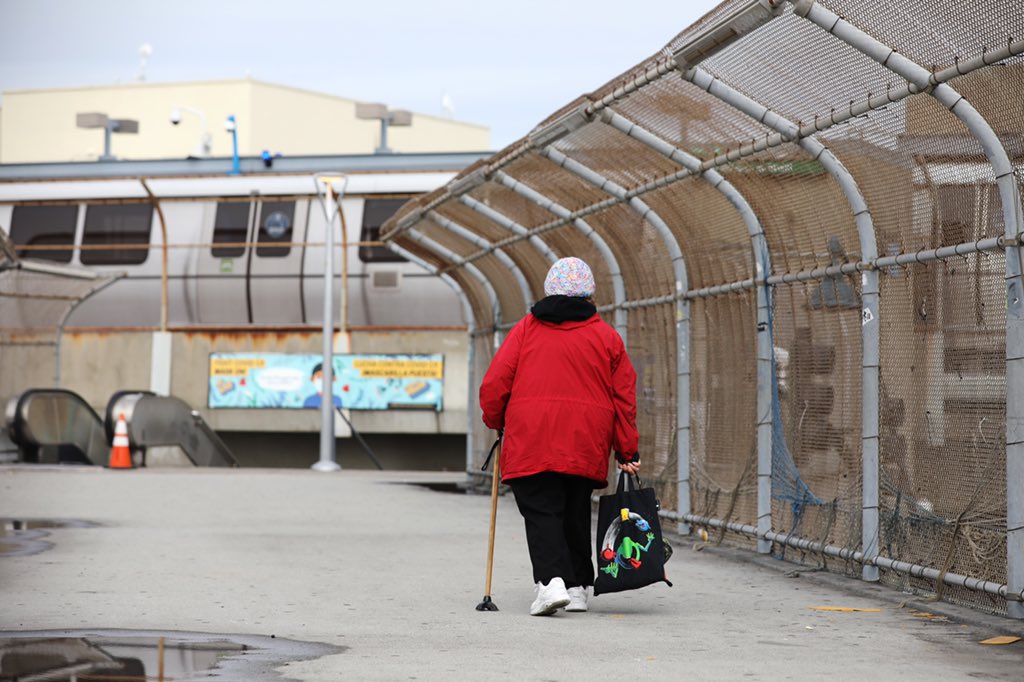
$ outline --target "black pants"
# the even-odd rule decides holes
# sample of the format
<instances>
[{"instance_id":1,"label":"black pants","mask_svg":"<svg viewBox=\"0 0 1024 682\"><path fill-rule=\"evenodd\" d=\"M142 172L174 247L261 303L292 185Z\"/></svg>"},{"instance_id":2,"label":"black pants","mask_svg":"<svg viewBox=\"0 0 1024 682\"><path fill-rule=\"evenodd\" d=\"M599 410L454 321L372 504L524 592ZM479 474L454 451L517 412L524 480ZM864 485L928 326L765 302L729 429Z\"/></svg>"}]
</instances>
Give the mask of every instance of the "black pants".
<instances>
[{"instance_id":1,"label":"black pants","mask_svg":"<svg viewBox=\"0 0 1024 682\"><path fill-rule=\"evenodd\" d=\"M524 519L534 582L548 583L553 577L562 577L567 587L593 585L595 573L592 558L591 531L592 508L590 499L593 489L593 482L583 477L551 472L513 479L508 482L513 491L518 507Z\"/></svg>"}]
</instances>

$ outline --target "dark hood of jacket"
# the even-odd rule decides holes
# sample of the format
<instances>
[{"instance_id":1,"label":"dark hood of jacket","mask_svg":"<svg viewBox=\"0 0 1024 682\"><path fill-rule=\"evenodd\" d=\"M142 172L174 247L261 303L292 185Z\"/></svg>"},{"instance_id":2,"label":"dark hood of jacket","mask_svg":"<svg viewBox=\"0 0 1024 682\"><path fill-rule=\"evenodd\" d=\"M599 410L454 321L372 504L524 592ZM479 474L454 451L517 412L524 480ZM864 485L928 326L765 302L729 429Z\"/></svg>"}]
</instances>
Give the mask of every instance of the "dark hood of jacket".
<instances>
[{"instance_id":1,"label":"dark hood of jacket","mask_svg":"<svg viewBox=\"0 0 1024 682\"><path fill-rule=\"evenodd\" d=\"M560 295L546 296L536 303L531 309L531 313L536 317L541 320L558 324L569 321L581 321L586 320L596 314L596 306L583 298Z\"/></svg>"}]
</instances>

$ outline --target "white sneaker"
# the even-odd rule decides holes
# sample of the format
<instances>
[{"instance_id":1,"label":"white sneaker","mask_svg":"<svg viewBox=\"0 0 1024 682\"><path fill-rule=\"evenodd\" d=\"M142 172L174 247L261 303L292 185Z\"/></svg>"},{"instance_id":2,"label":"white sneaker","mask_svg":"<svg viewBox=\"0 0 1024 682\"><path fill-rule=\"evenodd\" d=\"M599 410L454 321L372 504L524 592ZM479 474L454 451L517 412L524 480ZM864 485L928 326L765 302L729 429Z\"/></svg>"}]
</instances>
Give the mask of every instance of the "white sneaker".
<instances>
[{"instance_id":1,"label":"white sneaker","mask_svg":"<svg viewBox=\"0 0 1024 682\"><path fill-rule=\"evenodd\" d=\"M546 586L539 582L535 585L536 597L530 608L530 615L535 616L551 615L570 603L570 598L562 578L554 577Z\"/></svg>"},{"instance_id":2,"label":"white sneaker","mask_svg":"<svg viewBox=\"0 0 1024 682\"><path fill-rule=\"evenodd\" d=\"M580 586L568 588L567 591L569 598L569 604L564 608L568 612L584 612L588 611L588 595L587 588Z\"/></svg>"}]
</instances>

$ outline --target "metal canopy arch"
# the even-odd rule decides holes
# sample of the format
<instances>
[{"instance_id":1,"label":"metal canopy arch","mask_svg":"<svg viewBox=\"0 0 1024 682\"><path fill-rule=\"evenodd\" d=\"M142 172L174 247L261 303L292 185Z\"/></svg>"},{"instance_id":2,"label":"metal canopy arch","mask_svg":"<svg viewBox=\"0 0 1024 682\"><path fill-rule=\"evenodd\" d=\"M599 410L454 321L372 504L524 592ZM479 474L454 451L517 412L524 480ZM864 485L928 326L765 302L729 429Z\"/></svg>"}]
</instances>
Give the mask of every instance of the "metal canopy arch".
<instances>
[{"instance_id":1,"label":"metal canopy arch","mask_svg":"<svg viewBox=\"0 0 1024 682\"><path fill-rule=\"evenodd\" d=\"M758 479L759 491L758 527L765 531L771 530L771 503L772 409L772 357L771 338L768 327L770 312L770 292L766 280L772 270L769 251L763 227L752 207L742 194L715 169L699 172L700 160L690 154L668 143L624 116L607 107L600 114L602 122L638 141L670 159L695 172L717 190L735 207L746 227L751 241L755 285L757 290L758 365L757 382ZM690 514L692 510L689 493L689 450L688 443L689 419L687 415L687 446L685 454L686 469L684 474L682 454L680 459L679 504L677 511L680 515ZM766 553L770 550L770 542L759 540L759 550ZM761 499L767 499L767 508L761 508ZM768 487L763 494L761 487Z\"/></svg>"},{"instance_id":2,"label":"metal canopy arch","mask_svg":"<svg viewBox=\"0 0 1024 682\"><path fill-rule=\"evenodd\" d=\"M607 243L593 227L580 218L571 219L572 212L567 208L557 203L531 187L513 178L503 171L498 170L493 173L493 179L521 196L554 214L564 221L571 221L574 227L587 237L601 254L608 268L612 282L614 302L614 327L625 343L628 335L628 323L626 310L622 305L628 300L618 260ZM529 234L536 235L536 230L530 230Z\"/></svg>"},{"instance_id":3,"label":"metal canopy arch","mask_svg":"<svg viewBox=\"0 0 1024 682\"><path fill-rule=\"evenodd\" d=\"M952 87L944 83L934 84L929 71L812 0L799 0L794 3L794 12L908 81L921 92L927 92L959 119L979 142L994 173L1003 213L1006 245L1006 276L1007 298L1006 321L1006 477L1007 499L1007 590L1018 594L1024 591L1024 289L1019 241L1022 222L1021 200L1014 167L1001 141L986 119ZM1008 615L1024 620L1024 602L1007 601Z\"/></svg>"},{"instance_id":4,"label":"metal canopy arch","mask_svg":"<svg viewBox=\"0 0 1024 682\"><path fill-rule=\"evenodd\" d=\"M675 278L673 291L667 293L675 305L676 363L676 440L677 478L689 471L690 411L690 327L689 302L683 294L689 289L685 258L674 234L662 218L641 199L635 196L628 201L629 208L654 227L664 244L670 258ZM549 146L540 151L541 155L587 182L616 198L624 198L626 189L582 163L569 157L553 147ZM688 476L686 485L678 484L677 495L681 509L684 503L688 512L690 507ZM680 532L689 533L688 523L680 522Z\"/></svg>"},{"instance_id":5,"label":"metal canopy arch","mask_svg":"<svg viewBox=\"0 0 1024 682\"><path fill-rule=\"evenodd\" d=\"M865 269L862 274L862 437L862 469L864 480L862 498L862 538L864 555L875 557L879 550L878 490L879 470L879 379L880 367L879 281L877 269ZM878 257L874 223L862 194L852 174L824 144L812 137L798 137L799 126L696 66L682 72L685 79L730 106L777 131L785 137L793 139L837 181L850 206L857 228L862 260L870 262ZM879 578L878 567L866 564L863 568L863 580L876 582Z\"/></svg>"},{"instance_id":6,"label":"metal canopy arch","mask_svg":"<svg viewBox=\"0 0 1024 682\"><path fill-rule=\"evenodd\" d=\"M522 293L526 309L529 310L533 302L533 295L528 282L521 269L509 255L502 250L468 229L449 219L435 211L431 211L426 215L426 219L481 248L492 252L498 260L510 270L516 279Z\"/></svg>"},{"instance_id":7,"label":"metal canopy arch","mask_svg":"<svg viewBox=\"0 0 1024 682\"><path fill-rule=\"evenodd\" d=\"M974 269L960 266L958 262L943 263L961 256L1006 249L1009 303L1006 323L1005 377L1008 384L1007 405L1006 481L1010 487L1024 468L1024 443L1019 443L1024 421L1015 407L1024 403L1024 368L1016 358L1024 357L1024 348L1013 351L1015 343L1020 342L1020 311L1009 308L1020 303L1019 254L1020 235L1017 227L999 227L1000 238L981 231L994 224L988 215L998 215L994 195L990 210L988 202L977 208L991 185L990 164L996 169L1000 200L1006 214L1008 205L1017 205L1011 167L992 162L1000 141L994 135L979 134L974 127L972 133L956 132L947 145L936 144L948 154L930 162L942 166L947 175L953 173L948 186L975 188L975 220L990 222L972 222L963 237L927 232L918 211L935 210L931 204L918 206L917 179L897 177L905 186L894 187L891 199L885 192L886 186L873 187L874 176L862 177L863 173L897 174L909 168L906 159L915 155L933 129L927 119L915 121L916 129L907 131L902 108L891 106L889 112L869 114L929 91L962 119L971 115L953 91L944 93L936 86L974 71L985 72L976 82L988 86L987 92L1003 93L1018 78L1024 64L1015 59L1006 69L990 69L992 65L1024 53L1024 17L1008 0L993 0L991 7L960 6L967 21L949 25L948 14L928 5L913 6L914 0L896 0L897 5L883 16L867 10L866 0L835 0L855 14L854 10L868 12L871 31L879 35L895 35L885 43L898 44L905 54L927 51L940 42L942 55L932 60L917 60L920 63L935 63L933 73L919 68L919 77L904 85L886 85L886 77L846 46L815 41L809 54L812 61L793 62L794 57L805 56L800 49L808 46L806 43L787 43L786 38L806 36L800 17L780 13L787 0L728 0L692 28L682 32L667 49L596 90L594 95L573 100L534 130L557 137L594 121L594 115L643 90L643 95L629 104L631 113L651 132L666 140L678 140L677 147L692 151L700 161L699 166L667 171L641 153L628 151L626 156L603 155L600 166L588 160L587 164L616 179L622 176L640 178L635 186L630 181L621 183L630 187L620 197L600 200L566 178L555 177L529 163L514 172L518 181L556 197L568 209L557 221L537 224L519 217L533 214L528 207L510 205L501 210L512 220L529 227L525 236L537 236L618 205L628 204L629 200L671 186L674 182L720 168L759 173L756 183L771 192L773 174L785 176L797 189L814 185L802 184L802 172L795 172L788 166L735 166L737 161L751 159L758 153L795 142L818 161L814 164L819 174L831 162L813 142L801 144L798 140L835 128L829 142L862 182L858 189L854 183L852 196L871 199L878 241L886 240L886 255L878 257L877 248L864 248L864 227L872 217L848 192L846 201L838 193L847 190L835 175L821 179L831 187L826 210L833 218L843 221L847 235L855 224L863 255L856 262L833 262L832 266L814 261L814 251L797 242L772 246L780 250L794 251L794 264L767 275L765 284L816 282L843 275L860 275L863 293L872 294L872 279L884 274L900 277L917 286L917 282L938 281L928 286L944 286L954 267L959 278L957 281L985 287L983 301L995 319L1002 311L994 311L990 273L982 272L980 264ZM859 562L868 567L879 567L895 573L958 586L1005 598L1011 615L1019 615L1024 588L1014 568L1021 566L1013 557L1024 557L1024 552L1014 548L1023 539L1019 501L1015 502L1014 489L994 493L986 504L1002 504L1006 500L1009 513L1005 532L1002 523L983 536L986 542L1007 542L1009 557L1005 565L999 557L991 559L976 556L961 564L968 570L955 574L952 570L928 568L930 551L935 551L934 543L912 528L900 528L911 533L911 539L926 543L922 546L906 544L891 555L899 559L871 555L870 497L874 482L867 480L864 491L848 490L845 499L848 508L855 508L857 497L861 497L863 534L850 538L853 543L863 542L866 551L840 547L776 531L765 533L763 528L702 516L685 520L714 528L726 529L799 549ZM712 106L713 116L703 125L700 118L682 123L677 104L686 100L686 93L665 81L664 76L676 71L686 71L719 52L725 52L721 77L728 81L750 68L747 47L760 46L765 52L778 52L777 68L766 75L769 82L803 74L820 89L794 95L793 88L777 91L788 119L798 123L771 131L758 130L747 135L751 128L738 122L744 116L734 115L736 108ZM843 428L843 424L851 426L860 418L861 453L869 453L858 468L854 459L852 474L859 468L869 473L871 466L869 462L873 439L879 449L892 456L894 466L901 466L908 458L919 458L931 452L932 442L910 442L910 448L898 445L891 438L918 438L920 428L931 428L916 421L903 426L900 417L886 417L881 434L872 433L871 414L862 409L856 416L852 410L836 417L841 420L828 425ZM738 224L729 223L719 207L711 219L717 221L707 225L708 235L698 254L687 253L688 258L715 258L716 246L733 250L720 252L734 254L732 269L712 269L730 279L745 276L735 268L742 262L734 258L743 239L733 238L730 242L714 241L729 229L738 238ZM897 346L910 339L936 334L941 348L945 329L927 331L916 319L916 301L895 296L894 318L899 315L898 326L882 339ZM969 366L970 381L992 379L986 383L986 392L974 396L974 382L951 397L965 401L970 410L983 409L976 401L1002 402L1003 369L989 369L987 365ZM869 361L873 351L862 332L862 358L856 370L856 350L851 348L847 357L850 365L834 367L836 380L856 381L859 377L866 403L873 392L877 394L871 375L878 372ZM535 132L480 164L487 181L514 161L552 142L550 138L539 145ZM913 388L919 384L931 389L957 373L951 369L930 365L928 376L907 374L913 372L914 363L897 367L902 384L896 398L914 400ZM1009 109L1012 101L982 99L978 94L977 106L1001 107L993 126L1012 141L1024 133L1024 118L1016 108ZM683 293L687 300L728 294L758 287L757 277L739 281L702 280L699 289ZM384 240L397 236L421 218L415 215L416 206L404 210L384 229ZM453 184L418 201L421 212L459 198ZM573 140L573 155L580 150L580 158L602 154L600 134L593 139L585 134ZM777 209L784 210L789 200L768 203L774 206L760 215L767 225L769 219L776 220L784 236L790 232ZM737 420L725 412L718 412L720 420L724 415L731 427L752 431L755 422L746 411ZM672 197L673 211L685 198L696 202L712 201L699 193L689 196L683 190L656 196ZM880 63L895 60L903 67L909 66L899 57L892 57L892 50L876 44L873 58ZM938 315L929 318L928 325L942 324L945 315L962 316L970 312L957 309L936 308ZM1002 344L1003 338L990 322L979 322L987 335L983 341L990 344ZM813 65L819 60L845 75L848 68L851 77L821 76ZM500 247L524 237L521 233L511 239L498 241L493 226L488 225L488 239ZM775 91L748 90L763 102L777 104ZM623 301L623 309L665 302L664 297L644 301ZM801 239L816 239L828 224L799 233ZM1019 207L1003 218L1007 226L1020 224ZM715 320L736 317L736 311L710 310ZM960 429L961 436L966 427L951 417L939 428ZM810 2L792 3L812 14L819 10ZM858 89L881 80L883 86L865 94ZM1004 565L1009 566L1009 585L999 584ZM956 201L959 194L951 190L940 196L942 201ZM1003 455L1001 444L994 447L986 462ZM986 171L983 181L973 175L979 164L984 164ZM970 595L950 593L949 600L970 601ZM987 355L971 356L963 362L987 362ZM826 27L841 32L848 30L837 20ZM656 282L669 279L660 262ZM990 163L986 165L975 140L980 140ZM749 43L734 44L739 39L756 31ZM945 498L936 501L945 508L955 502ZM959 352L971 352L967 345L951 346ZM462 220L469 227L485 227L471 220ZM501 285L511 289L511 277L503 278ZM695 224L686 230L705 230L705 225ZM702 106L703 95L694 98L694 106ZM644 338L653 331L633 329ZM909 282L905 287L907 295L917 295L917 290L911 291ZM814 210L801 218L813 222ZM937 361L934 351L928 353L928 362ZM988 345L976 349L977 353L988 353ZM986 512L985 534L992 520ZM732 512L719 505L727 520ZM621 233L604 236L621 241ZM815 101L814 109L807 111L807 102ZM945 485L932 491L944 495ZM939 522L947 522L941 512L936 515ZM862 303L872 303L871 297L861 297ZM466 262L482 256L468 254ZM743 319L749 317L749 298ZM735 380L735 373L729 374L730 386ZM818 372L805 365L801 371ZM679 519L679 514L668 514L669 518ZM933 289L926 292L930 298L936 293ZM625 223L607 229L622 229ZM871 133L870 126L878 128L878 133ZM986 579L973 576L993 574ZM852 217L846 204L854 208ZM960 543L962 555L966 540ZM827 170L838 171L838 164ZM897 578L907 585L908 578ZM871 318L877 321L878 315L871 313ZM695 403L690 409L702 409ZM935 306L947 305L939 300ZM852 441L846 448L856 447Z\"/></svg>"}]
</instances>

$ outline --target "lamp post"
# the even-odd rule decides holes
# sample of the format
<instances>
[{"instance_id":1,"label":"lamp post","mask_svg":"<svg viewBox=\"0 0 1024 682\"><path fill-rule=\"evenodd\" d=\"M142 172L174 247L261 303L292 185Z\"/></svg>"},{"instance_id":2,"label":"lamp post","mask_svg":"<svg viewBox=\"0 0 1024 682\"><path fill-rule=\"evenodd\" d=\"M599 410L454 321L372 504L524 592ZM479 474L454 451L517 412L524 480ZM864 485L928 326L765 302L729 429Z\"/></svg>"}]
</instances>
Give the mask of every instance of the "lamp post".
<instances>
[{"instance_id":1,"label":"lamp post","mask_svg":"<svg viewBox=\"0 0 1024 682\"><path fill-rule=\"evenodd\" d=\"M196 149L191 156L191 158L206 158L210 156L211 150L211 138L208 128L206 115L203 112L191 107L185 106L177 106L172 109L169 119L172 125L178 126L182 119L182 112L188 112L198 117L200 121L200 137Z\"/></svg>"},{"instance_id":2,"label":"lamp post","mask_svg":"<svg viewBox=\"0 0 1024 682\"><path fill-rule=\"evenodd\" d=\"M356 118L364 120L380 120L380 145L375 149L374 154L389 154L394 152L387 145L387 135L389 126L412 126L412 112L405 110L389 110L386 105L379 103L356 103Z\"/></svg>"},{"instance_id":3,"label":"lamp post","mask_svg":"<svg viewBox=\"0 0 1024 682\"><path fill-rule=\"evenodd\" d=\"M104 132L104 152L97 160L102 161L111 161L117 159L111 153L111 133L118 133L137 134L139 129L138 121L130 119L111 119L106 113L90 112L76 114L76 126L80 128L102 128Z\"/></svg>"},{"instance_id":4,"label":"lamp post","mask_svg":"<svg viewBox=\"0 0 1024 682\"><path fill-rule=\"evenodd\" d=\"M238 152L237 131L237 123L234 115L229 115L225 122L225 130L232 134L232 146L233 150L232 163L232 168L228 174L233 175L240 175L240 164Z\"/></svg>"},{"instance_id":5,"label":"lamp post","mask_svg":"<svg viewBox=\"0 0 1024 682\"><path fill-rule=\"evenodd\" d=\"M333 313L333 288L334 226L341 209L340 202L347 187L347 177L343 175L327 175L319 174L313 179L323 211L326 225L325 238L324 290L323 311L323 342L321 411L320 459L312 467L313 471L332 472L341 470L336 458L334 422L333 367L333 340L334 336ZM345 283L343 279L341 296L345 296Z\"/></svg>"}]
</instances>

